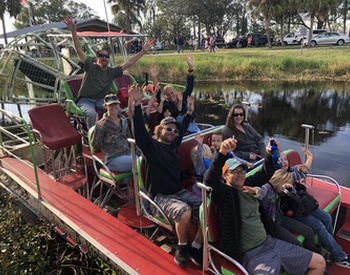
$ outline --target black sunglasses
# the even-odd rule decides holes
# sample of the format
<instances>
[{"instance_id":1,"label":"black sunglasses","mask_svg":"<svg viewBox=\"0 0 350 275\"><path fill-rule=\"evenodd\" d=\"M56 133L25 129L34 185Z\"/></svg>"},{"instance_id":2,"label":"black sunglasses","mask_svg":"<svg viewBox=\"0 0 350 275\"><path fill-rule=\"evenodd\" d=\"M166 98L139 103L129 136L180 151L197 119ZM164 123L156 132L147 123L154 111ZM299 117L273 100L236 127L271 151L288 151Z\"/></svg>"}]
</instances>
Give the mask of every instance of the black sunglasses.
<instances>
[{"instance_id":1,"label":"black sunglasses","mask_svg":"<svg viewBox=\"0 0 350 275\"><path fill-rule=\"evenodd\" d=\"M110 97L105 97L104 101L105 99L105 102L114 101L119 101L119 98L116 96L108 96Z\"/></svg>"},{"instance_id":2,"label":"black sunglasses","mask_svg":"<svg viewBox=\"0 0 350 275\"><path fill-rule=\"evenodd\" d=\"M97 57L101 58L105 57L103 58L109 58L109 55L107 54L101 54L101 53L97 55Z\"/></svg>"},{"instance_id":3,"label":"black sunglasses","mask_svg":"<svg viewBox=\"0 0 350 275\"><path fill-rule=\"evenodd\" d=\"M234 112L233 117L238 117L239 116L244 117L244 113L235 113Z\"/></svg>"},{"instance_id":4,"label":"black sunglasses","mask_svg":"<svg viewBox=\"0 0 350 275\"><path fill-rule=\"evenodd\" d=\"M178 134L179 130L178 132L178 129L174 129L170 127L166 126L163 126L163 130L164 129L169 132L173 131L175 134Z\"/></svg>"}]
</instances>

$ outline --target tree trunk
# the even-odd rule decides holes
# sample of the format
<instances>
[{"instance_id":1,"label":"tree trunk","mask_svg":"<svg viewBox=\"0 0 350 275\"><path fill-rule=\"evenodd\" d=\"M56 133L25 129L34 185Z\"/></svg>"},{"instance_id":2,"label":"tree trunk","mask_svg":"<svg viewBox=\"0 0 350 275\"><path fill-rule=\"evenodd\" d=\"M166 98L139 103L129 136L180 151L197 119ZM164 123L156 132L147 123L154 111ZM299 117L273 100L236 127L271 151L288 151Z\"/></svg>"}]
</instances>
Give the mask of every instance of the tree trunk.
<instances>
[{"instance_id":1,"label":"tree trunk","mask_svg":"<svg viewBox=\"0 0 350 275\"><path fill-rule=\"evenodd\" d=\"M312 38L313 30L313 26L315 18L315 14L313 11L310 15L310 27L308 37L308 45L306 46L310 47Z\"/></svg>"},{"instance_id":2,"label":"tree trunk","mask_svg":"<svg viewBox=\"0 0 350 275\"><path fill-rule=\"evenodd\" d=\"M269 26L270 24L270 20L267 16L264 21L265 21L265 29L267 37L268 45L269 48L273 47L272 46L270 36L270 31Z\"/></svg>"},{"instance_id":3,"label":"tree trunk","mask_svg":"<svg viewBox=\"0 0 350 275\"><path fill-rule=\"evenodd\" d=\"M6 46L8 43L7 38L6 27L4 18L4 14L1 14L0 18L1 18L3 30L4 40Z\"/></svg>"}]
</instances>

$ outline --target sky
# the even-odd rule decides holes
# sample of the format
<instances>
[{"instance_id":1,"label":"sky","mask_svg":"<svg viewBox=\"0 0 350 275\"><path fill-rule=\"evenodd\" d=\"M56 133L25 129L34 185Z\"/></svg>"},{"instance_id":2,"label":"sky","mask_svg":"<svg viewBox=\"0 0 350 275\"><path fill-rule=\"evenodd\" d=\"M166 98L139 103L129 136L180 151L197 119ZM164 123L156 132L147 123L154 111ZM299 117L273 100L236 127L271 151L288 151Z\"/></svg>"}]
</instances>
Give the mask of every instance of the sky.
<instances>
[{"instance_id":1,"label":"sky","mask_svg":"<svg viewBox=\"0 0 350 275\"><path fill-rule=\"evenodd\" d=\"M108 21L110 22L112 18L112 15L110 10L111 6L111 5L107 3L107 0L106 0L77 0L73 2L81 3L85 4L96 11L98 16L103 20L106 20L106 15L104 7L104 1L105 1L107 10ZM9 32L14 30L13 26L14 20L13 18L9 18L8 14L5 15L6 31ZM0 28L0 34L4 33L3 32L3 30L1 26ZM0 39L0 43L3 43L2 39ZM26 0L29 1L30 3L30 0Z\"/></svg>"}]
</instances>

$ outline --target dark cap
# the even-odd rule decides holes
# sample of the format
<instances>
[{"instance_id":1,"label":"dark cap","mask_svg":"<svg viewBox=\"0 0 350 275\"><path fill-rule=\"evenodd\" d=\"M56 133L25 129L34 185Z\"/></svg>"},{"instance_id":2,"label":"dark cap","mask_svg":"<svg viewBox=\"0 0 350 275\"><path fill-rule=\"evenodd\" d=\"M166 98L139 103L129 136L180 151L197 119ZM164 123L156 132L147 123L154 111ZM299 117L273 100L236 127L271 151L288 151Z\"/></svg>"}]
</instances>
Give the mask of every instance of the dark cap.
<instances>
[{"instance_id":1,"label":"dark cap","mask_svg":"<svg viewBox=\"0 0 350 275\"><path fill-rule=\"evenodd\" d=\"M177 126L178 129L179 127L180 129L181 125L179 122L178 123L174 117L168 116L170 117L167 117L161 120L160 125L172 124L171 123L178 125Z\"/></svg>"}]
</instances>

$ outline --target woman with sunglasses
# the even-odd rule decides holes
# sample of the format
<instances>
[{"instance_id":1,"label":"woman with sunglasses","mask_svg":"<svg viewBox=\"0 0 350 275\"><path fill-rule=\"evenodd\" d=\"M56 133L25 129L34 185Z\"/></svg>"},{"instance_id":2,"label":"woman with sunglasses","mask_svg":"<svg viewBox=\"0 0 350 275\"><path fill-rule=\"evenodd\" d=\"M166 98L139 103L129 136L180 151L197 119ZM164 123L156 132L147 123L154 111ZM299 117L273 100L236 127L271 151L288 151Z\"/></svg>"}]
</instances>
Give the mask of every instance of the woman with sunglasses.
<instances>
[{"instance_id":1,"label":"woman with sunglasses","mask_svg":"<svg viewBox=\"0 0 350 275\"><path fill-rule=\"evenodd\" d=\"M93 134L92 140L92 144L95 150L101 151L104 155L104 161L109 169L116 172L126 172L132 170L132 163L131 150L127 138L130 138L131 136L127 120L124 116L119 113L120 106L120 102L118 98L115 94L110 93L105 96L104 101L104 107L108 110L102 119L98 120L98 116L96 116L96 128Z\"/></svg>"},{"instance_id":2,"label":"woman with sunglasses","mask_svg":"<svg viewBox=\"0 0 350 275\"><path fill-rule=\"evenodd\" d=\"M247 123L245 119L246 115L244 106L240 104L235 104L231 109L227 117L226 123L223 129L225 139L233 137L237 140L237 144L236 148L234 152L237 157L244 159L251 162L255 162L265 156L265 146L263 138L252 126Z\"/></svg>"}]
</instances>

